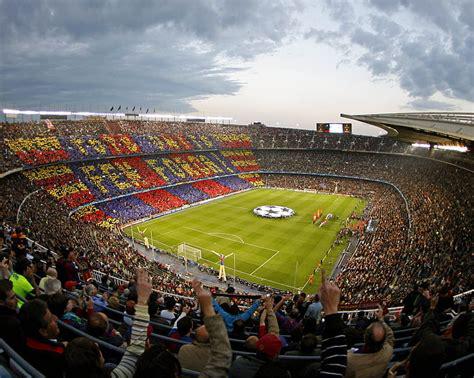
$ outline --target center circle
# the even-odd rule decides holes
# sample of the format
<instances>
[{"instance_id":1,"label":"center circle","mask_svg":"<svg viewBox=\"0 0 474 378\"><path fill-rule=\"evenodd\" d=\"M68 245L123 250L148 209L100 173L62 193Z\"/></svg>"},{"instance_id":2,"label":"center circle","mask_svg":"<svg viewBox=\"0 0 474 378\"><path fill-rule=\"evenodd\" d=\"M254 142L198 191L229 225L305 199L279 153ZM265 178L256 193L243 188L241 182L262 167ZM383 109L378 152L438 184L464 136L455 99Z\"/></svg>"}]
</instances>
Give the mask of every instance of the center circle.
<instances>
[{"instance_id":1,"label":"center circle","mask_svg":"<svg viewBox=\"0 0 474 378\"><path fill-rule=\"evenodd\" d=\"M292 209L284 206L268 205L263 205L265 206L260 206L255 208L253 211L254 214L261 217L270 218L287 218L293 216L296 212Z\"/></svg>"}]
</instances>

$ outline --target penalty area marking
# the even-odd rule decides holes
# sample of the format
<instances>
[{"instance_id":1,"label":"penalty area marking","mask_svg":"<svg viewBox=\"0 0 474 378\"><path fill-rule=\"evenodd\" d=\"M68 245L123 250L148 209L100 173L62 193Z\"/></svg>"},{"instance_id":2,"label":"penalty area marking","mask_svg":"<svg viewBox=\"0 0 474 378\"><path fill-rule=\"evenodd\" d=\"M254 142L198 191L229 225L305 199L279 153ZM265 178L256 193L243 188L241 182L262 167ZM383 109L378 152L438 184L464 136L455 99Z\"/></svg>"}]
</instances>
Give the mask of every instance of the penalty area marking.
<instances>
[{"instance_id":1,"label":"penalty area marking","mask_svg":"<svg viewBox=\"0 0 474 378\"><path fill-rule=\"evenodd\" d=\"M225 233L208 233L208 235L213 236L218 236L219 238L219 235L226 235L231 236L236 238L240 243L245 244L244 240L240 237L238 235ZM229 240L231 240L230 238Z\"/></svg>"},{"instance_id":2,"label":"penalty area marking","mask_svg":"<svg viewBox=\"0 0 474 378\"><path fill-rule=\"evenodd\" d=\"M236 238L241 244L248 244L244 242L242 238L237 235L233 234L223 233L211 233L205 232L195 228L187 227L182 227L186 229L187 229L204 234L210 236L214 236L219 238L228 240L236 242ZM219 235L225 235L233 237L233 238L224 237Z\"/></svg>"},{"instance_id":3,"label":"penalty area marking","mask_svg":"<svg viewBox=\"0 0 474 378\"><path fill-rule=\"evenodd\" d=\"M264 247L249 243L246 243L239 237L241 239L241 243L247 245L258 248L268 250L274 252L272 256L266 260L259 266L253 271L250 273L245 273L258 278L260 277L254 276L254 273L260 269L272 259L277 255L281 252L280 251ZM230 235L237 236L232 234L214 233L208 233L194 228L188 227L184 227L184 228L198 232L204 234L232 241L236 241L235 240L227 238L228 237L218 236L221 235ZM286 286L288 285L283 285Z\"/></svg>"},{"instance_id":4,"label":"penalty area marking","mask_svg":"<svg viewBox=\"0 0 474 378\"><path fill-rule=\"evenodd\" d=\"M272 256L265 261L251 273L250 274L252 277L254 274L254 273L264 266L266 264L277 255L278 255L280 251L276 251Z\"/></svg>"},{"instance_id":5,"label":"penalty area marking","mask_svg":"<svg viewBox=\"0 0 474 378\"><path fill-rule=\"evenodd\" d=\"M210 236L218 237L219 238L236 242L236 240L225 237L218 235L231 235L239 238L240 239L240 243L243 244L257 248L266 250L274 252L279 252L280 251L269 248L250 243L247 243L243 241L243 239L238 236L233 234L215 233L211 233L205 232L195 228L187 227L182 227L184 228Z\"/></svg>"},{"instance_id":6,"label":"penalty area marking","mask_svg":"<svg viewBox=\"0 0 474 378\"><path fill-rule=\"evenodd\" d=\"M262 281L268 282L274 284L283 286L294 290L295 289L299 289L301 288L296 288L292 286L284 284L283 283L271 280L258 276L253 275L251 276ZM210 263L213 265L218 265L218 263L204 258L199 259ZM241 271L242 270L235 269L235 273L236 272L246 275L251 275L247 272ZM230 269L233 270L233 268Z\"/></svg>"}]
</instances>

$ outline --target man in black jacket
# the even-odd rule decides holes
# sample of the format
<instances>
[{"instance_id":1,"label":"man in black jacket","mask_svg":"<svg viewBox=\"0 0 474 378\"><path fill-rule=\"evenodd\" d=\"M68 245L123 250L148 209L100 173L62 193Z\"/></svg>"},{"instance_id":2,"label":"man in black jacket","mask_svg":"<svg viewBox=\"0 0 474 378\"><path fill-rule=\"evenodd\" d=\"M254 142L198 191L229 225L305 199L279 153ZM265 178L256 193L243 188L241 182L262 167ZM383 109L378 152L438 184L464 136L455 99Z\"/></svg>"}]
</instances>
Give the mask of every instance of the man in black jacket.
<instances>
[{"instance_id":1,"label":"man in black jacket","mask_svg":"<svg viewBox=\"0 0 474 378\"><path fill-rule=\"evenodd\" d=\"M0 337L10 346L16 351L20 353L22 352L23 341L21 325L17 313L17 299L15 294L13 291L13 286L12 282L6 279L2 279L0 282Z\"/></svg>"}]
</instances>

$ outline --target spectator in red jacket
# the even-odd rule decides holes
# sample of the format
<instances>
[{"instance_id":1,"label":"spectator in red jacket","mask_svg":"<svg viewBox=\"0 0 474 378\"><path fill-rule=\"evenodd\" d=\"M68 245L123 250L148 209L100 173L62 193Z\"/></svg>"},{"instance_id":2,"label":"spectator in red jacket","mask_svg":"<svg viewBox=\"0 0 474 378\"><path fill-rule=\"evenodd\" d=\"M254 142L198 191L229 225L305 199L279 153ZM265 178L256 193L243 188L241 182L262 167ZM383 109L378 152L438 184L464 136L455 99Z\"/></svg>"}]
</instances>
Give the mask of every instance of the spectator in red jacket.
<instances>
[{"instance_id":1,"label":"spectator in red jacket","mask_svg":"<svg viewBox=\"0 0 474 378\"><path fill-rule=\"evenodd\" d=\"M64 247L61 249L62 257L57 261L56 266L58 273L58 277L60 281L61 281L63 285L68 281L72 281L79 282L79 269L76 260L76 253L72 248Z\"/></svg>"}]
</instances>

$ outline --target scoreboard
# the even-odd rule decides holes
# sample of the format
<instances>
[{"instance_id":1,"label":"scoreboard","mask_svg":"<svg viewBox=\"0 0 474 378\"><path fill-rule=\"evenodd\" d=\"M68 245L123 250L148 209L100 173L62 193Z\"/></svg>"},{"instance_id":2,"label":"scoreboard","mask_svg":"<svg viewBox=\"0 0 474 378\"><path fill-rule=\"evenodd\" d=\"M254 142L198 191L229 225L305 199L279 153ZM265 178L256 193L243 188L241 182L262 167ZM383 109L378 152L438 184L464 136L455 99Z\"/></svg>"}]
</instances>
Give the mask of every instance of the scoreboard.
<instances>
[{"instance_id":1,"label":"scoreboard","mask_svg":"<svg viewBox=\"0 0 474 378\"><path fill-rule=\"evenodd\" d=\"M352 134L352 124L350 123L317 123L316 126L317 132L328 133L337 133Z\"/></svg>"}]
</instances>

